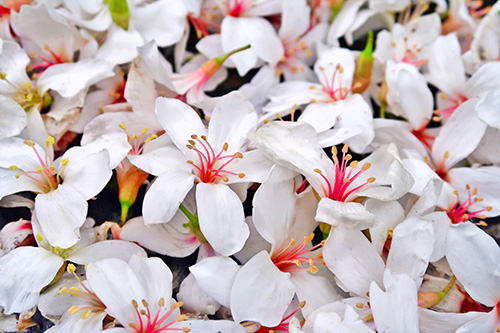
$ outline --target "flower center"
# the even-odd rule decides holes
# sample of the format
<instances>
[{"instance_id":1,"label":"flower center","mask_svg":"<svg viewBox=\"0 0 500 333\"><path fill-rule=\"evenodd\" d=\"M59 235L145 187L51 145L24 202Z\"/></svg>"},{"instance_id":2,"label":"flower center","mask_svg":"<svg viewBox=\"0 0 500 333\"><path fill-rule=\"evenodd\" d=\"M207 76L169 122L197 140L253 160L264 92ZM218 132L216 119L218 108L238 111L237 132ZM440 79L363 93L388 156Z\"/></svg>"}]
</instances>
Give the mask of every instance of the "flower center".
<instances>
[{"instance_id":1,"label":"flower center","mask_svg":"<svg viewBox=\"0 0 500 333\"><path fill-rule=\"evenodd\" d=\"M453 191L457 198L456 204L452 208L447 210L446 212L453 224L465 222L473 218L485 219L487 217L482 212L488 212L492 210L491 206L486 207L485 209L476 210L474 211L470 208L476 203L483 201L482 198L477 197L478 188L475 188L471 191L470 185L466 185L468 196L466 200L461 204L459 202L459 195L458 191Z\"/></svg>"},{"instance_id":2,"label":"flower center","mask_svg":"<svg viewBox=\"0 0 500 333\"><path fill-rule=\"evenodd\" d=\"M426 133L428 123L423 126L417 130L412 130L411 133L430 151L432 148L432 143L435 139L435 137L430 135Z\"/></svg>"},{"instance_id":3,"label":"flower center","mask_svg":"<svg viewBox=\"0 0 500 333\"><path fill-rule=\"evenodd\" d=\"M434 161L432 164L428 156L424 156L424 161L433 169L440 178L446 181L447 179L447 175L449 170L447 166L446 165L446 161L449 157L449 151L445 151L443 155L443 157L441 161L436 165Z\"/></svg>"},{"instance_id":4,"label":"flower center","mask_svg":"<svg viewBox=\"0 0 500 333\"><path fill-rule=\"evenodd\" d=\"M292 238L290 242L283 248L275 250L271 257L272 261L280 271L285 272L304 270L308 271L314 274L318 272L318 268L314 265L320 263L318 264L324 265L323 257L320 253L314 258L311 257L311 252L324 245L324 241L308 249L306 249L307 244L314 238L314 234L312 232L309 237L305 237L302 243L296 245L295 240ZM302 263L309 264L309 267L302 267Z\"/></svg>"},{"instance_id":5,"label":"flower center","mask_svg":"<svg viewBox=\"0 0 500 333\"><path fill-rule=\"evenodd\" d=\"M343 86L343 82L342 80L344 68L339 64L337 64L336 68L330 80L329 80L323 67L319 67L319 68L323 75L326 85L326 87L323 87L323 91L327 93L331 98L333 102L337 101L342 100L348 97L349 93L355 88L354 86L349 89ZM336 77L338 74L338 82L336 82ZM313 88L313 86L310 87Z\"/></svg>"},{"instance_id":6,"label":"flower center","mask_svg":"<svg viewBox=\"0 0 500 333\"><path fill-rule=\"evenodd\" d=\"M282 319L282 320L277 326L271 327L262 326L254 333L263 333L284 332L289 332L289 321L299 310L305 306L306 302L302 301L303 302L300 302L298 307L291 313Z\"/></svg>"},{"instance_id":7,"label":"flower center","mask_svg":"<svg viewBox=\"0 0 500 333\"><path fill-rule=\"evenodd\" d=\"M47 193L53 190L57 189L58 185L62 183L63 181L59 174L63 168L60 168L56 173L56 168L53 164L53 157L49 155L49 149L46 150L44 158L42 158L36 147L34 142L28 140L23 142L28 146L32 148L38 160L40 167L36 170L24 170L20 169L15 165L10 166L9 169L14 170L20 170L14 177L19 178L23 176L28 178L40 185L40 189L43 193ZM53 137L49 136L46 142L47 149L48 148L53 145L55 141ZM62 159L61 163L63 167L66 166L69 161L68 159Z\"/></svg>"},{"instance_id":8,"label":"flower center","mask_svg":"<svg viewBox=\"0 0 500 333\"><path fill-rule=\"evenodd\" d=\"M452 105L448 107L443 109L439 109L434 111L435 116L433 118L434 121L440 121L441 119L445 119L450 117L453 113L463 102L467 101L468 98L462 94L459 94L457 98L452 98L441 92L439 94L439 98L447 100L452 103Z\"/></svg>"},{"instance_id":9,"label":"flower center","mask_svg":"<svg viewBox=\"0 0 500 333\"><path fill-rule=\"evenodd\" d=\"M417 44L412 45L414 46L409 47L408 44L408 39L406 36L404 39L404 43L405 51L403 57L400 61L406 63L413 65L417 67L421 66L427 63L426 59L417 60L418 55L421 51ZM396 49L395 48L396 44L392 44L393 50L393 59L398 62L398 57L396 53Z\"/></svg>"},{"instance_id":10,"label":"flower center","mask_svg":"<svg viewBox=\"0 0 500 333\"><path fill-rule=\"evenodd\" d=\"M31 65L31 69L38 70L42 70L37 73L37 74L41 74L42 73L52 66L57 64L61 64L67 62L69 62L62 58L64 57L61 55L59 55L52 51L48 45L49 44L45 44L44 46L44 50L48 51L54 60L53 61L48 59L41 55L39 55L35 52L34 51L29 54L33 57L37 57L43 62L39 64L35 64Z\"/></svg>"},{"instance_id":11,"label":"flower center","mask_svg":"<svg viewBox=\"0 0 500 333\"><path fill-rule=\"evenodd\" d=\"M146 139L144 135L148 132L148 128L143 128L140 135L134 134L130 135L127 131L127 127L124 123L120 123L119 126L122 130L124 130L127 135L127 138L132 148L129 152L130 155L140 155L143 151L146 145L147 144L152 140L156 139L159 136L155 134L150 135Z\"/></svg>"},{"instance_id":12,"label":"flower center","mask_svg":"<svg viewBox=\"0 0 500 333\"><path fill-rule=\"evenodd\" d=\"M228 142L224 143L222 148L217 154L205 136L201 136L201 140L196 134L191 135L192 140L188 140L187 147L196 153L198 157L198 163L193 162L192 160L188 160L187 163L193 166L196 174L201 182L208 183L214 183L220 180L226 182L229 180L228 175L238 176L240 178L246 177L244 173L237 173L224 169L233 161L239 158L243 158L243 154L239 152L232 154L226 154L228 147ZM197 144L202 147L198 149Z\"/></svg>"},{"instance_id":13,"label":"flower center","mask_svg":"<svg viewBox=\"0 0 500 333\"><path fill-rule=\"evenodd\" d=\"M235 17L238 17L248 9L251 5L255 6L252 4L253 0L234 0L233 4L231 7L230 0L227 0L227 9L228 15Z\"/></svg>"},{"instance_id":14,"label":"flower center","mask_svg":"<svg viewBox=\"0 0 500 333\"><path fill-rule=\"evenodd\" d=\"M65 287L61 288L58 292L59 295L64 293L76 297L80 297L90 303L90 304L82 307L72 306L68 311L69 314L73 315L81 311L81 319L87 319L92 312L102 312L107 308L102 302L90 289L86 287L78 276L75 272L76 268L74 264L69 264L67 268L68 273L72 274L77 280L80 286L80 287L73 286L69 288Z\"/></svg>"},{"instance_id":15,"label":"flower center","mask_svg":"<svg viewBox=\"0 0 500 333\"><path fill-rule=\"evenodd\" d=\"M312 56L312 51L301 38L297 38L296 40L292 41L284 41L283 44L285 51L284 56L280 60L277 66L277 75L281 75L282 71L282 68L290 69L293 73L302 72L305 70L304 66L298 59Z\"/></svg>"},{"instance_id":16,"label":"flower center","mask_svg":"<svg viewBox=\"0 0 500 333\"><path fill-rule=\"evenodd\" d=\"M357 172L358 165L358 161L351 161L348 167L347 163L353 158L350 154L346 154L349 146L345 145L342 149L342 160L340 163L337 154L337 148L332 146L332 156L335 166L335 182L332 184L328 178L324 175L320 169L314 169L315 172L319 173L327 185L322 187L324 196L336 201L346 202L350 199L349 196L369 184L374 182L376 178L372 177L368 178L365 182L356 187L352 188L352 183L362 174L371 167L371 163L365 163Z\"/></svg>"},{"instance_id":17,"label":"flower center","mask_svg":"<svg viewBox=\"0 0 500 333\"><path fill-rule=\"evenodd\" d=\"M138 333L157 333L165 331L176 331L189 332L189 328L174 328L171 326L186 319L186 315L179 315L172 321L166 323L165 321L171 316L174 311L182 306L184 302L178 302L173 304L169 307L165 307L165 301L163 297L158 300L158 309L154 317L150 310L148 302L144 298L141 302L143 309L139 309L139 304L136 300L132 300L132 304L135 310L138 320L136 323L129 323L129 327L133 329ZM163 315L160 314L168 309Z\"/></svg>"}]
</instances>

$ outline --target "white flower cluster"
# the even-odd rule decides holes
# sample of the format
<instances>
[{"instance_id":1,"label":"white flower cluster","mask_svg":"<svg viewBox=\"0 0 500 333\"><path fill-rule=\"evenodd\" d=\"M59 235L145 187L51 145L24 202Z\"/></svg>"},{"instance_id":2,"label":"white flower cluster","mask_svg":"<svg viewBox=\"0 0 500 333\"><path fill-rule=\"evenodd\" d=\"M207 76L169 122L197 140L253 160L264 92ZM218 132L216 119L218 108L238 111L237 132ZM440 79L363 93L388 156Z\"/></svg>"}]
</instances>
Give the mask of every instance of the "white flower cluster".
<instances>
[{"instance_id":1,"label":"white flower cluster","mask_svg":"<svg viewBox=\"0 0 500 333\"><path fill-rule=\"evenodd\" d=\"M47 332L294 332L500 332L500 247L482 228L486 219L500 214L500 3L462 0L2 0L0 7L0 202L3 227L0 232L0 331L34 331L35 313L53 323ZM99 202L104 188L122 205L115 221L94 221L88 200ZM173 271L165 263L191 256ZM12 218L12 212L29 212L29 220Z\"/></svg>"}]
</instances>

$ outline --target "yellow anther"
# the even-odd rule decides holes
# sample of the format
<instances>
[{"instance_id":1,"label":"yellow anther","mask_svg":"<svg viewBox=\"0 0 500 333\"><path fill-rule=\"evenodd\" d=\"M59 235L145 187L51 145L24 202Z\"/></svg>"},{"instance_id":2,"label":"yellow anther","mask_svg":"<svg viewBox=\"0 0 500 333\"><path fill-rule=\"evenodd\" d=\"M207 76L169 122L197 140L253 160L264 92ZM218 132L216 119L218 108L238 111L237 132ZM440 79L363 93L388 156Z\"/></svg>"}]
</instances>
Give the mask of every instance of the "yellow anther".
<instances>
[{"instance_id":1,"label":"yellow anther","mask_svg":"<svg viewBox=\"0 0 500 333\"><path fill-rule=\"evenodd\" d=\"M325 242L325 240L323 240L320 242L320 246L324 246Z\"/></svg>"},{"instance_id":2,"label":"yellow anther","mask_svg":"<svg viewBox=\"0 0 500 333\"><path fill-rule=\"evenodd\" d=\"M373 321L373 314L368 314L370 315L365 316L363 320L366 322Z\"/></svg>"},{"instance_id":3,"label":"yellow anther","mask_svg":"<svg viewBox=\"0 0 500 333\"><path fill-rule=\"evenodd\" d=\"M459 192L456 190L454 190L453 193L458 197L459 196Z\"/></svg>"},{"instance_id":4,"label":"yellow anther","mask_svg":"<svg viewBox=\"0 0 500 333\"><path fill-rule=\"evenodd\" d=\"M358 161L353 161L350 163L350 167L353 169L356 169L358 166Z\"/></svg>"},{"instance_id":5,"label":"yellow anther","mask_svg":"<svg viewBox=\"0 0 500 333\"><path fill-rule=\"evenodd\" d=\"M188 141L191 146L195 146L196 142L195 144L195 141L191 140L188 140Z\"/></svg>"},{"instance_id":6,"label":"yellow anther","mask_svg":"<svg viewBox=\"0 0 500 333\"><path fill-rule=\"evenodd\" d=\"M226 141L223 145L222 149L225 151L227 151L228 147L228 143Z\"/></svg>"},{"instance_id":7,"label":"yellow anther","mask_svg":"<svg viewBox=\"0 0 500 333\"><path fill-rule=\"evenodd\" d=\"M185 162L191 165L194 165L194 162L191 160L188 160Z\"/></svg>"},{"instance_id":8,"label":"yellow anther","mask_svg":"<svg viewBox=\"0 0 500 333\"><path fill-rule=\"evenodd\" d=\"M470 185L468 184L466 184L466 190L470 190Z\"/></svg>"},{"instance_id":9,"label":"yellow anther","mask_svg":"<svg viewBox=\"0 0 500 333\"><path fill-rule=\"evenodd\" d=\"M309 101L312 105L312 103L316 103L316 99L312 99Z\"/></svg>"},{"instance_id":10,"label":"yellow anther","mask_svg":"<svg viewBox=\"0 0 500 333\"><path fill-rule=\"evenodd\" d=\"M313 53L312 50L309 49L306 54L306 57L308 57L312 56Z\"/></svg>"},{"instance_id":11,"label":"yellow anther","mask_svg":"<svg viewBox=\"0 0 500 333\"><path fill-rule=\"evenodd\" d=\"M119 126L121 129L126 130L127 128L127 127L124 123L120 123Z\"/></svg>"},{"instance_id":12,"label":"yellow anther","mask_svg":"<svg viewBox=\"0 0 500 333\"><path fill-rule=\"evenodd\" d=\"M66 287L61 288L58 292L58 294L60 294L65 293L68 288Z\"/></svg>"},{"instance_id":13,"label":"yellow anther","mask_svg":"<svg viewBox=\"0 0 500 333\"><path fill-rule=\"evenodd\" d=\"M485 210L489 212L493 209L492 208L491 206L488 206L484 209L487 209Z\"/></svg>"},{"instance_id":14,"label":"yellow anther","mask_svg":"<svg viewBox=\"0 0 500 333\"><path fill-rule=\"evenodd\" d=\"M473 195L477 195L478 191L477 187L476 189L475 187L472 193Z\"/></svg>"},{"instance_id":15,"label":"yellow anther","mask_svg":"<svg viewBox=\"0 0 500 333\"><path fill-rule=\"evenodd\" d=\"M44 168L42 167L40 167L38 168L37 169L38 172L43 172L44 170Z\"/></svg>"},{"instance_id":16,"label":"yellow anther","mask_svg":"<svg viewBox=\"0 0 500 333\"><path fill-rule=\"evenodd\" d=\"M244 178L246 176L245 173L239 173L238 176L240 178Z\"/></svg>"},{"instance_id":17,"label":"yellow anther","mask_svg":"<svg viewBox=\"0 0 500 333\"><path fill-rule=\"evenodd\" d=\"M18 178L21 176L21 173L16 173L15 177Z\"/></svg>"},{"instance_id":18,"label":"yellow anther","mask_svg":"<svg viewBox=\"0 0 500 333\"><path fill-rule=\"evenodd\" d=\"M316 256L317 259L322 260L323 259L323 255L324 254L320 253Z\"/></svg>"},{"instance_id":19,"label":"yellow anther","mask_svg":"<svg viewBox=\"0 0 500 333\"><path fill-rule=\"evenodd\" d=\"M291 247L295 246L296 243L294 238L291 238L289 245Z\"/></svg>"},{"instance_id":20,"label":"yellow anther","mask_svg":"<svg viewBox=\"0 0 500 333\"><path fill-rule=\"evenodd\" d=\"M146 311L144 310L142 310L140 311L141 315L145 315L144 316L146 315Z\"/></svg>"},{"instance_id":21,"label":"yellow anther","mask_svg":"<svg viewBox=\"0 0 500 333\"><path fill-rule=\"evenodd\" d=\"M27 141L23 141L25 142L23 143L31 147L35 146L35 143L34 142L30 140L25 140Z\"/></svg>"},{"instance_id":22,"label":"yellow anther","mask_svg":"<svg viewBox=\"0 0 500 333\"><path fill-rule=\"evenodd\" d=\"M308 268L307 271L312 272L310 273L316 274L318 272L318 268L314 266L312 266Z\"/></svg>"},{"instance_id":23,"label":"yellow anther","mask_svg":"<svg viewBox=\"0 0 500 333\"><path fill-rule=\"evenodd\" d=\"M136 325L134 323L130 323L127 325L133 329L137 330Z\"/></svg>"},{"instance_id":24,"label":"yellow anther","mask_svg":"<svg viewBox=\"0 0 500 333\"><path fill-rule=\"evenodd\" d=\"M137 134L133 134L132 137L134 139L138 139L138 135Z\"/></svg>"},{"instance_id":25,"label":"yellow anther","mask_svg":"<svg viewBox=\"0 0 500 333\"><path fill-rule=\"evenodd\" d=\"M446 159L449 158L450 154L449 155L449 151L445 151L444 155L442 156Z\"/></svg>"},{"instance_id":26,"label":"yellow anther","mask_svg":"<svg viewBox=\"0 0 500 333\"><path fill-rule=\"evenodd\" d=\"M183 326L182 331L185 333L191 332L191 329L187 328L188 327L184 327Z\"/></svg>"},{"instance_id":27,"label":"yellow anther","mask_svg":"<svg viewBox=\"0 0 500 333\"><path fill-rule=\"evenodd\" d=\"M297 73L299 71L298 67L294 66L291 67L293 68L291 68L294 73Z\"/></svg>"},{"instance_id":28,"label":"yellow anther","mask_svg":"<svg viewBox=\"0 0 500 333\"><path fill-rule=\"evenodd\" d=\"M308 262L310 266L314 266L314 262L313 259L310 258L308 261Z\"/></svg>"},{"instance_id":29,"label":"yellow anther","mask_svg":"<svg viewBox=\"0 0 500 333\"><path fill-rule=\"evenodd\" d=\"M86 272L89 264L90 263L87 263L88 264L85 264L84 269Z\"/></svg>"},{"instance_id":30,"label":"yellow anther","mask_svg":"<svg viewBox=\"0 0 500 333\"><path fill-rule=\"evenodd\" d=\"M205 135L202 135L201 138L205 141L207 141L207 139Z\"/></svg>"},{"instance_id":31,"label":"yellow anther","mask_svg":"<svg viewBox=\"0 0 500 333\"><path fill-rule=\"evenodd\" d=\"M302 308L304 308L306 304L306 301L303 301L299 303L299 307Z\"/></svg>"},{"instance_id":32,"label":"yellow anther","mask_svg":"<svg viewBox=\"0 0 500 333\"><path fill-rule=\"evenodd\" d=\"M36 234L36 239L38 242L42 242L44 239L43 235L39 233Z\"/></svg>"},{"instance_id":33,"label":"yellow anther","mask_svg":"<svg viewBox=\"0 0 500 333\"><path fill-rule=\"evenodd\" d=\"M185 146L189 149L193 149L193 146L188 144Z\"/></svg>"},{"instance_id":34,"label":"yellow anther","mask_svg":"<svg viewBox=\"0 0 500 333\"><path fill-rule=\"evenodd\" d=\"M297 104L293 105L292 110L291 108L290 114L292 115L296 112Z\"/></svg>"},{"instance_id":35,"label":"yellow anther","mask_svg":"<svg viewBox=\"0 0 500 333\"><path fill-rule=\"evenodd\" d=\"M16 170L19 168L15 165L12 165L8 167L10 168L8 169L12 170Z\"/></svg>"},{"instance_id":36,"label":"yellow anther","mask_svg":"<svg viewBox=\"0 0 500 333\"><path fill-rule=\"evenodd\" d=\"M326 69L324 67L320 66L319 65L319 70L323 71Z\"/></svg>"},{"instance_id":37,"label":"yellow anther","mask_svg":"<svg viewBox=\"0 0 500 333\"><path fill-rule=\"evenodd\" d=\"M313 90L317 88L314 86L309 86L309 89Z\"/></svg>"},{"instance_id":38,"label":"yellow anther","mask_svg":"<svg viewBox=\"0 0 500 333\"><path fill-rule=\"evenodd\" d=\"M135 307L133 308L138 308L138 304L136 300L132 300L132 305Z\"/></svg>"},{"instance_id":39,"label":"yellow anther","mask_svg":"<svg viewBox=\"0 0 500 333\"><path fill-rule=\"evenodd\" d=\"M345 160L348 161L350 161L352 159L352 155L348 154L345 156Z\"/></svg>"},{"instance_id":40,"label":"yellow anther","mask_svg":"<svg viewBox=\"0 0 500 333\"><path fill-rule=\"evenodd\" d=\"M48 50L46 51L50 50L50 48L48 44L46 43L45 43L43 48L45 49L43 50Z\"/></svg>"},{"instance_id":41,"label":"yellow anther","mask_svg":"<svg viewBox=\"0 0 500 333\"><path fill-rule=\"evenodd\" d=\"M178 302L173 304L170 307L172 310L175 309L182 307L184 303L181 301Z\"/></svg>"},{"instance_id":42,"label":"yellow anther","mask_svg":"<svg viewBox=\"0 0 500 333\"><path fill-rule=\"evenodd\" d=\"M142 302L143 306L147 308L148 306L149 308L149 305L146 300L143 299Z\"/></svg>"},{"instance_id":43,"label":"yellow anther","mask_svg":"<svg viewBox=\"0 0 500 333\"><path fill-rule=\"evenodd\" d=\"M322 174L322 171L320 169L316 168L317 169L312 170L317 173Z\"/></svg>"},{"instance_id":44,"label":"yellow anther","mask_svg":"<svg viewBox=\"0 0 500 333\"><path fill-rule=\"evenodd\" d=\"M66 159L62 159L61 162L62 165L65 166L68 164L69 160L70 159L64 158Z\"/></svg>"},{"instance_id":45,"label":"yellow anther","mask_svg":"<svg viewBox=\"0 0 500 333\"><path fill-rule=\"evenodd\" d=\"M236 153L232 156L235 158L243 158L243 154L239 152Z\"/></svg>"},{"instance_id":46,"label":"yellow anther","mask_svg":"<svg viewBox=\"0 0 500 333\"><path fill-rule=\"evenodd\" d=\"M367 170L371 167L371 163L365 163L361 168L362 171L366 171Z\"/></svg>"},{"instance_id":47,"label":"yellow anther","mask_svg":"<svg viewBox=\"0 0 500 333\"><path fill-rule=\"evenodd\" d=\"M342 149L343 154L344 153L347 153L348 149L348 145L346 144L345 144Z\"/></svg>"},{"instance_id":48,"label":"yellow anther","mask_svg":"<svg viewBox=\"0 0 500 333\"><path fill-rule=\"evenodd\" d=\"M149 128L144 128L141 130L141 134L143 135L147 133L148 129Z\"/></svg>"},{"instance_id":49,"label":"yellow anther","mask_svg":"<svg viewBox=\"0 0 500 333\"><path fill-rule=\"evenodd\" d=\"M90 316L91 312L88 308L87 310L84 310L81 314L81 319L83 319L83 320L88 318Z\"/></svg>"},{"instance_id":50,"label":"yellow anther","mask_svg":"<svg viewBox=\"0 0 500 333\"><path fill-rule=\"evenodd\" d=\"M165 301L163 297L162 298L161 297L158 303L158 304L160 307L164 307L165 305Z\"/></svg>"},{"instance_id":51,"label":"yellow anther","mask_svg":"<svg viewBox=\"0 0 500 333\"><path fill-rule=\"evenodd\" d=\"M158 136L155 134L154 134L150 136L145 140L145 144L149 143L150 141L156 139Z\"/></svg>"},{"instance_id":52,"label":"yellow anther","mask_svg":"<svg viewBox=\"0 0 500 333\"><path fill-rule=\"evenodd\" d=\"M221 178L224 182L228 182L229 180L227 176L222 176L222 178Z\"/></svg>"},{"instance_id":53,"label":"yellow anther","mask_svg":"<svg viewBox=\"0 0 500 333\"><path fill-rule=\"evenodd\" d=\"M71 292L79 292L81 291L79 287L73 286L69 288L68 291Z\"/></svg>"},{"instance_id":54,"label":"yellow anther","mask_svg":"<svg viewBox=\"0 0 500 333\"><path fill-rule=\"evenodd\" d=\"M367 183L372 183L377 179L375 177L371 177L367 179Z\"/></svg>"},{"instance_id":55,"label":"yellow anther","mask_svg":"<svg viewBox=\"0 0 500 333\"><path fill-rule=\"evenodd\" d=\"M51 166L48 168L52 171L55 171L56 167L55 169L55 166Z\"/></svg>"},{"instance_id":56,"label":"yellow anther","mask_svg":"<svg viewBox=\"0 0 500 333\"><path fill-rule=\"evenodd\" d=\"M332 155L336 156L338 153L337 147L335 146L334 145L331 149L331 151Z\"/></svg>"},{"instance_id":57,"label":"yellow anther","mask_svg":"<svg viewBox=\"0 0 500 333\"><path fill-rule=\"evenodd\" d=\"M301 262L299 260L295 259L293 262L298 266L301 266Z\"/></svg>"},{"instance_id":58,"label":"yellow anther","mask_svg":"<svg viewBox=\"0 0 500 333\"><path fill-rule=\"evenodd\" d=\"M76 268L77 267L73 264L68 264L67 269L68 273L72 274L73 273L75 272Z\"/></svg>"},{"instance_id":59,"label":"yellow anther","mask_svg":"<svg viewBox=\"0 0 500 333\"><path fill-rule=\"evenodd\" d=\"M74 305L76 306L72 306L68 311L69 314L73 315L77 313L77 312L81 310L77 307L79 306Z\"/></svg>"},{"instance_id":60,"label":"yellow anther","mask_svg":"<svg viewBox=\"0 0 500 333\"><path fill-rule=\"evenodd\" d=\"M6 80L6 78L7 74L2 72L0 72L0 79L2 80Z\"/></svg>"}]
</instances>

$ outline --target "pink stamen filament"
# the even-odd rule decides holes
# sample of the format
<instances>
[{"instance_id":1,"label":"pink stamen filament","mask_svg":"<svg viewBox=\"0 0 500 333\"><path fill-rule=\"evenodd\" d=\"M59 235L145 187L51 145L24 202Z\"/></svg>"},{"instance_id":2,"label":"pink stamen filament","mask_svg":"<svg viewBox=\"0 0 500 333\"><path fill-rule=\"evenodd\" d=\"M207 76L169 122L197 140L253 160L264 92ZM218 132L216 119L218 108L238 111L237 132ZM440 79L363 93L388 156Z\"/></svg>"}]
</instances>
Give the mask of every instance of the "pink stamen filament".
<instances>
[{"instance_id":1,"label":"pink stamen filament","mask_svg":"<svg viewBox=\"0 0 500 333\"><path fill-rule=\"evenodd\" d=\"M299 306L291 313L287 316L283 318L281 322L276 326L272 327L261 326L255 333L267 333L273 331L273 332L277 332L282 331L289 332L289 324L287 321L298 312L301 307Z\"/></svg>"},{"instance_id":2,"label":"pink stamen filament","mask_svg":"<svg viewBox=\"0 0 500 333\"><path fill-rule=\"evenodd\" d=\"M298 245L294 246L291 244L286 245L288 246L282 248L278 254L273 255L271 259L278 269L279 269L283 272L305 270L309 267L299 268L297 262L301 264L314 262L312 263L322 264L322 261L317 259L304 256L302 256L313 251L323 245L323 243L320 243L308 249L305 249L311 238L306 237L303 242Z\"/></svg>"},{"instance_id":3,"label":"pink stamen filament","mask_svg":"<svg viewBox=\"0 0 500 333\"><path fill-rule=\"evenodd\" d=\"M225 167L231 163L235 159L241 157L236 154L230 155L222 155L225 150L224 148L220 150L218 154L216 154L212 147L204 137L202 141L197 137L195 137L196 142L191 141L190 148L197 154L199 163L198 166L191 161L187 161L198 171L200 180L206 183L212 183L218 178L225 180L226 178L224 174L228 174L236 176L240 176L243 175L225 169ZM226 161L216 168L216 163L227 159ZM201 150L197 148L196 143L199 143L203 149Z\"/></svg>"},{"instance_id":4,"label":"pink stamen filament","mask_svg":"<svg viewBox=\"0 0 500 333\"><path fill-rule=\"evenodd\" d=\"M459 200L457 195L457 201L455 205L451 209L447 210L447 214L450 219L454 224L463 222L467 221L472 218L476 218L483 219L487 217L481 214L491 210L491 207L474 211L469 211L472 206L476 203L483 200L480 198L473 198L477 192L476 188L472 193L468 187L468 198L461 204L459 204ZM458 195L458 192L454 193Z\"/></svg>"},{"instance_id":5,"label":"pink stamen filament","mask_svg":"<svg viewBox=\"0 0 500 333\"><path fill-rule=\"evenodd\" d=\"M160 327L170 315L174 312L175 308L170 309L160 318L162 307L160 306L153 320L152 320L150 311L149 306L145 306L146 311L141 310L140 312L136 306L135 311L137 316L139 320L139 329L135 328L135 324L133 324L135 329L137 333L156 333L166 331L182 331L182 328L172 328L171 326L179 321L175 319L164 326ZM143 322L143 315L148 322Z\"/></svg>"},{"instance_id":6,"label":"pink stamen filament","mask_svg":"<svg viewBox=\"0 0 500 333\"><path fill-rule=\"evenodd\" d=\"M232 7L229 3L230 0L227 0L227 5L228 15L235 17L239 17L241 14L247 10L253 0L234 0L234 3Z\"/></svg>"},{"instance_id":7,"label":"pink stamen filament","mask_svg":"<svg viewBox=\"0 0 500 333\"><path fill-rule=\"evenodd\" d=\"M50 67L54 65L64 63L61 56L57 55L57 54L47 47L46 48L53 57L55 60L55 62L53 62L44 57L40 55L37 55L38 58L44 62L44 64L36 64L32 65L33 70L34 69L38 69L42 68L43 69L39 74L43 73L45 71Z\"/></svg>"},{"instance_id":8,"label":"pink stamen filament","mask_svg":"<svg viewBox=\"0 0 500 333\"><path fill-rule=\"evenodd\" d=\"M337 101L345 99L352 91L356 87L352 87L349 89L343 87L342 71L339 64L332 75L331 83L327 77L324 69L321 69L322 73L323 73L323 77L326 83L326 87L323 88L323 91L329 95L333 101ZM338 71L339 73L339 88L335 89L335 79Z\"/></svg>"}]
</instances>

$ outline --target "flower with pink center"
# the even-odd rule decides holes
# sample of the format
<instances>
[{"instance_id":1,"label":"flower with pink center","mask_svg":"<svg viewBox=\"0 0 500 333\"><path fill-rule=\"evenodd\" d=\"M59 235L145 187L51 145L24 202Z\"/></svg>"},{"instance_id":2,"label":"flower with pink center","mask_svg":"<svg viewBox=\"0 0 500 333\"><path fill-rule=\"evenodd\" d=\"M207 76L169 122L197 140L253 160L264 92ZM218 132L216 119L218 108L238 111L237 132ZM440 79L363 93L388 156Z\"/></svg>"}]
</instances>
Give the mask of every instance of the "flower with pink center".
<instances>
[{"instance_id":1,"label":"flower with pink center","mask_svg":"<svg viewBox=\"0 0 500 333\"><path fill-rule=\"evenodd\" d=\"M455 224L469 221L469 220L474 218L483 220L487 218L484 214L491 211L493 207L489 206L482 209L473 210L472 206L484 200L477 196L478 191L476 187L471 191L470 185L466 187L468 195L467 199L460 204L459 197L459 191L453 191L457 198L456 203L447 209L446 212L452 223Z\"/></svg>"},{"instance_id":2,"label":"flower with pink center","mask_svg":"<svg viewBox=\"0 0 500 333\"><path fill-rule=\"evenodd\" d=\"M367 158L359 162L351 161L352 157L347 152L347 146L343 150L343 157L340 162L336 155L336 149L333 149L333 164L319 144L317 134L309 124L299 123L271 122L261 127L254 137L254 142L275 162L303 174L316 192L320 201L315 220L335 225L347 225L351 227L368 228L374 221L374 216L368 212L363 204L355 201L356 197L370 197L384 201L394 200L405 194L411 187L413 183L412 178L404 169L394 145L381 146Z\"/></svg>"},{"instance_id":3,"label":"flower with pink center","mask_svg":"<svg viewBox=\"0 0 500 333\"><path fill-rule=\"evenodd\" d=\"M239 183L259 182L265 179L271 164L258 150L247 152L248 141L247 134L255 130L257 123L257 116L251 104L240 93L232 93L221 97L215 108L207 129L195 111L185 104L175 99L161 98L157 99L156 110L160 122L173 143L139 156L129 156L130 161L139 168L158 177L146 193L143 206L143 216L146 224L170 222L186 195L196 184L196 199L200 229L207 241L217 252L229 255L240 250L249 234L239 196L227 185Z\"/></svg>"},{"instance_id":4,"label":"flower with pink center","mask_svg":"<svg viewBox=\"0 0 500 333\"><path fill-rule=\"evenodd\" d=\"M0 173L2 188L0 192L0 197L23 191L30 191L36 193L35 204L35 210L43 232L51 245L67 248L75 244L79 238L79 228L85 221L87 210L87 201L101 191L108 181L112 173L109 167L109 155L107 150L96 152L80 147L75 147L69 150L57 160L53 159L53 150L54 138L48 137L45 150L33 141L24 141L18 138L7 139L0 141Z\"/></svg>"}]
</instances>

